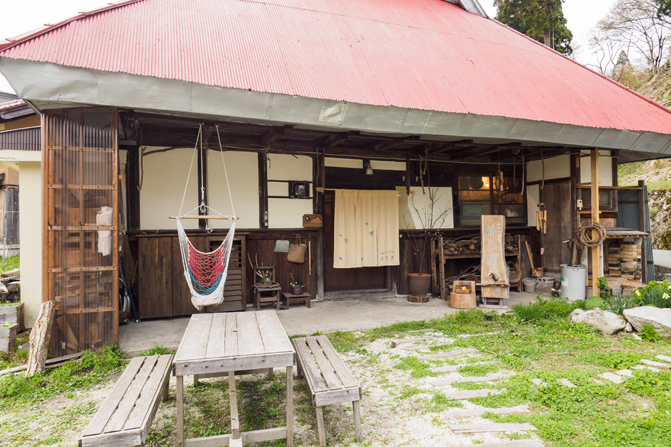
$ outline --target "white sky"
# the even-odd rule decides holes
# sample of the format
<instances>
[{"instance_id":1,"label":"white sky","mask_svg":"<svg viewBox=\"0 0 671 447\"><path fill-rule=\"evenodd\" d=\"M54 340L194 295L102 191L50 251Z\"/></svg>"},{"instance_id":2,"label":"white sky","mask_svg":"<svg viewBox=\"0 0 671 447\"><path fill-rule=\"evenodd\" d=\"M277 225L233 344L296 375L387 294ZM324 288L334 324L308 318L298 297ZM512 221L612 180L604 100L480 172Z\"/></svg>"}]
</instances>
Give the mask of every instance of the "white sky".
<instances>
[{"instance_id":1,"label":"white sky","mask_svg":"<svg viewBox=\"0 0 671 447\"><path fill-rule=\"evenodd\" d=\"M87 11L101 7L108 3L102 0L23 0L11 2L6 1L2 8L3 12L0 16L0 39L16 36L40 27L47 23L56 23L62 20L73 16L82 11ZM582 63L589 62L587 43L589 35L589 31L606 13L615 0L565 0L564 11L568 26L574 36L574 44L581 49L576 52L576 59ZM491 18L495 16L496 10L493 4L493 0L479 0ZM0 91L12 92L11 86L0 74Z\"/></svg>"}]
</instances>

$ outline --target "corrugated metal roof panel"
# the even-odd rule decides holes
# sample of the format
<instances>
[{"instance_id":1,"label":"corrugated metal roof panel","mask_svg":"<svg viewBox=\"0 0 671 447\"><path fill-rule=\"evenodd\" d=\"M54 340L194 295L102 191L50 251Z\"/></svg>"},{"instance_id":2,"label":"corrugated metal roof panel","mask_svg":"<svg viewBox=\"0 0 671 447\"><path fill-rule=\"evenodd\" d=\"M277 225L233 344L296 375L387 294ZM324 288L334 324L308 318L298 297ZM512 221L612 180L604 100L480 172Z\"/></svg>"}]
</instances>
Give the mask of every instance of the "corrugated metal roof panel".
<instances>
[{"instance_id":1,"label":"corrugated metal roof panel","mask_svg":"<svg viewBox=\"0 0 671 447\"><path fill-rule=\"evenodd\" d=\"M42 34L29 36L28 40L3 45L0 56L77 67L192 82L207 85L382 106L525 119L599 128L671 133L671 112L495 21L468 12L441 0L143 0L104 9L97 13L82 16Z\"/></svg>"},{"instance_id":2,"label":"corrugated metal roof panel","mask_svg":"<svg viewBox=\"0 0 671 447\"><path fill-rule=\"evenodd\" d=\"M37 151L41 150L41 131L40 127L28 128L18 129L0 132L0 149L25 150Z\"/></svg>"}]
</instances>

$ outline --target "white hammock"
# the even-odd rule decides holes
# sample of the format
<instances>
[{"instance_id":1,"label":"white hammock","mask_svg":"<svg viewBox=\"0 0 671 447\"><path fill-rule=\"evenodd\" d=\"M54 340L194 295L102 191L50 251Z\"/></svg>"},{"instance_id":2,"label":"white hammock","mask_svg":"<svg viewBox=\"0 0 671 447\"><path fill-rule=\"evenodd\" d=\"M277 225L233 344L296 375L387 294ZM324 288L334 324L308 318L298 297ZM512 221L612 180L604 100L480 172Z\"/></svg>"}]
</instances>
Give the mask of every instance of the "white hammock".
<instances>
[{"instance_id":1,"label":"white hammock","mask_svg":"<svg viewBox=\"0 0 671 447\"><path fill-rule=\"evenodd\" d=\"M196 218L188 215L194 211L199 210L203 211L212 210L222 218L227 218L204 204L205 187L201 183L201 203L199 207L183 215L182 210L193 164L198 148L198 141L202 151L202 123L198 135L195 148L190 167L179 215L175 216L185 277L191 293L191 302L199 310L207 306L214 306L222 303L224 299L224 289L235 232L236 220L230 187L225 164L218 126L217 133L224 170L233 216L228 218L232 220L232 224L224 240L218 248L210 252L203 252L196 249L188 239L181 221L182 217ZM208 215L204 215L197 218L208 219ZM201 179L205 178L201 174Z\"/></svg>"}]
</instances>

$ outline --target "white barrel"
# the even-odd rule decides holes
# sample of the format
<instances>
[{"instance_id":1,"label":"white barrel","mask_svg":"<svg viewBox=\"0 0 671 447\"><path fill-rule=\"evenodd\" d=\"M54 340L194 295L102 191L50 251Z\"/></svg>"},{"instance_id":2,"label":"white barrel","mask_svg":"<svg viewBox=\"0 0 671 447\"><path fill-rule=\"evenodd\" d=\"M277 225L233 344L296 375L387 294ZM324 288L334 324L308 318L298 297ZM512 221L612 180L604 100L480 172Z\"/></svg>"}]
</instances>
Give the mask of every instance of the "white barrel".
<instances>
[{"instance_id":1,"label":"white barrel","mask_svg":"<svg viewBox=\"0 0 671 447\"><path fill-rule=\"evenodd\" d=\"M561 295L571 301L584 300L586 297L586 267L583 265L561 265Z\"/></svg>"}]
</instances>

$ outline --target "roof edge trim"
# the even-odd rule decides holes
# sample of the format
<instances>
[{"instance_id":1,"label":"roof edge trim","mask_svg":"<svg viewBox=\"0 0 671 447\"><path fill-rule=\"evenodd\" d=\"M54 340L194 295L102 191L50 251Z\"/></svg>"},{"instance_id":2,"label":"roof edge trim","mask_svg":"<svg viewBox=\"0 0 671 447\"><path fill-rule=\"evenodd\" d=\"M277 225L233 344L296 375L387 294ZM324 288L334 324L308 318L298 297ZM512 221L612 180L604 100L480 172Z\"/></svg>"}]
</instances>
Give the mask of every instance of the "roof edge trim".
<instances>
[{"instance_id":1,"label":"roof edge trim","mask_svg":"<svg viewBox=\"0 0 671 447\"><path fill-rule=\"evenodd\" d=\"M445 138L474 139L496 142L519 142L527 145L631 150L653 154L657 158L671 157L671 132L662 134L650 131L592 127L509 117L442 112L386 106L377 106L348 102L211 86L183 81L71 67L49 63L0 58L0 70L12 83L21 98L40 110L87 106L108 106L162 113L259 124L273 125L290 123L308 128L333 131L355 130L379 134L418 135L430 140L440 140Z\"/></svg>"},{"instance_id":2,"label":"roof edge trim","mask_svg":"<svg viewBox=\"0 0 671 447\"><path fill-rule=\"evenodd\" d=\"M75 16L64 20L55 24L50 24L16 36L0 40L0 52L1 52L47 33L64 26L72 22L94 15L135 3L141 2L145 0L124 0L117 2L108 4L107 6L86 12L82 12Z\"/></svg>"}]
</instances>

